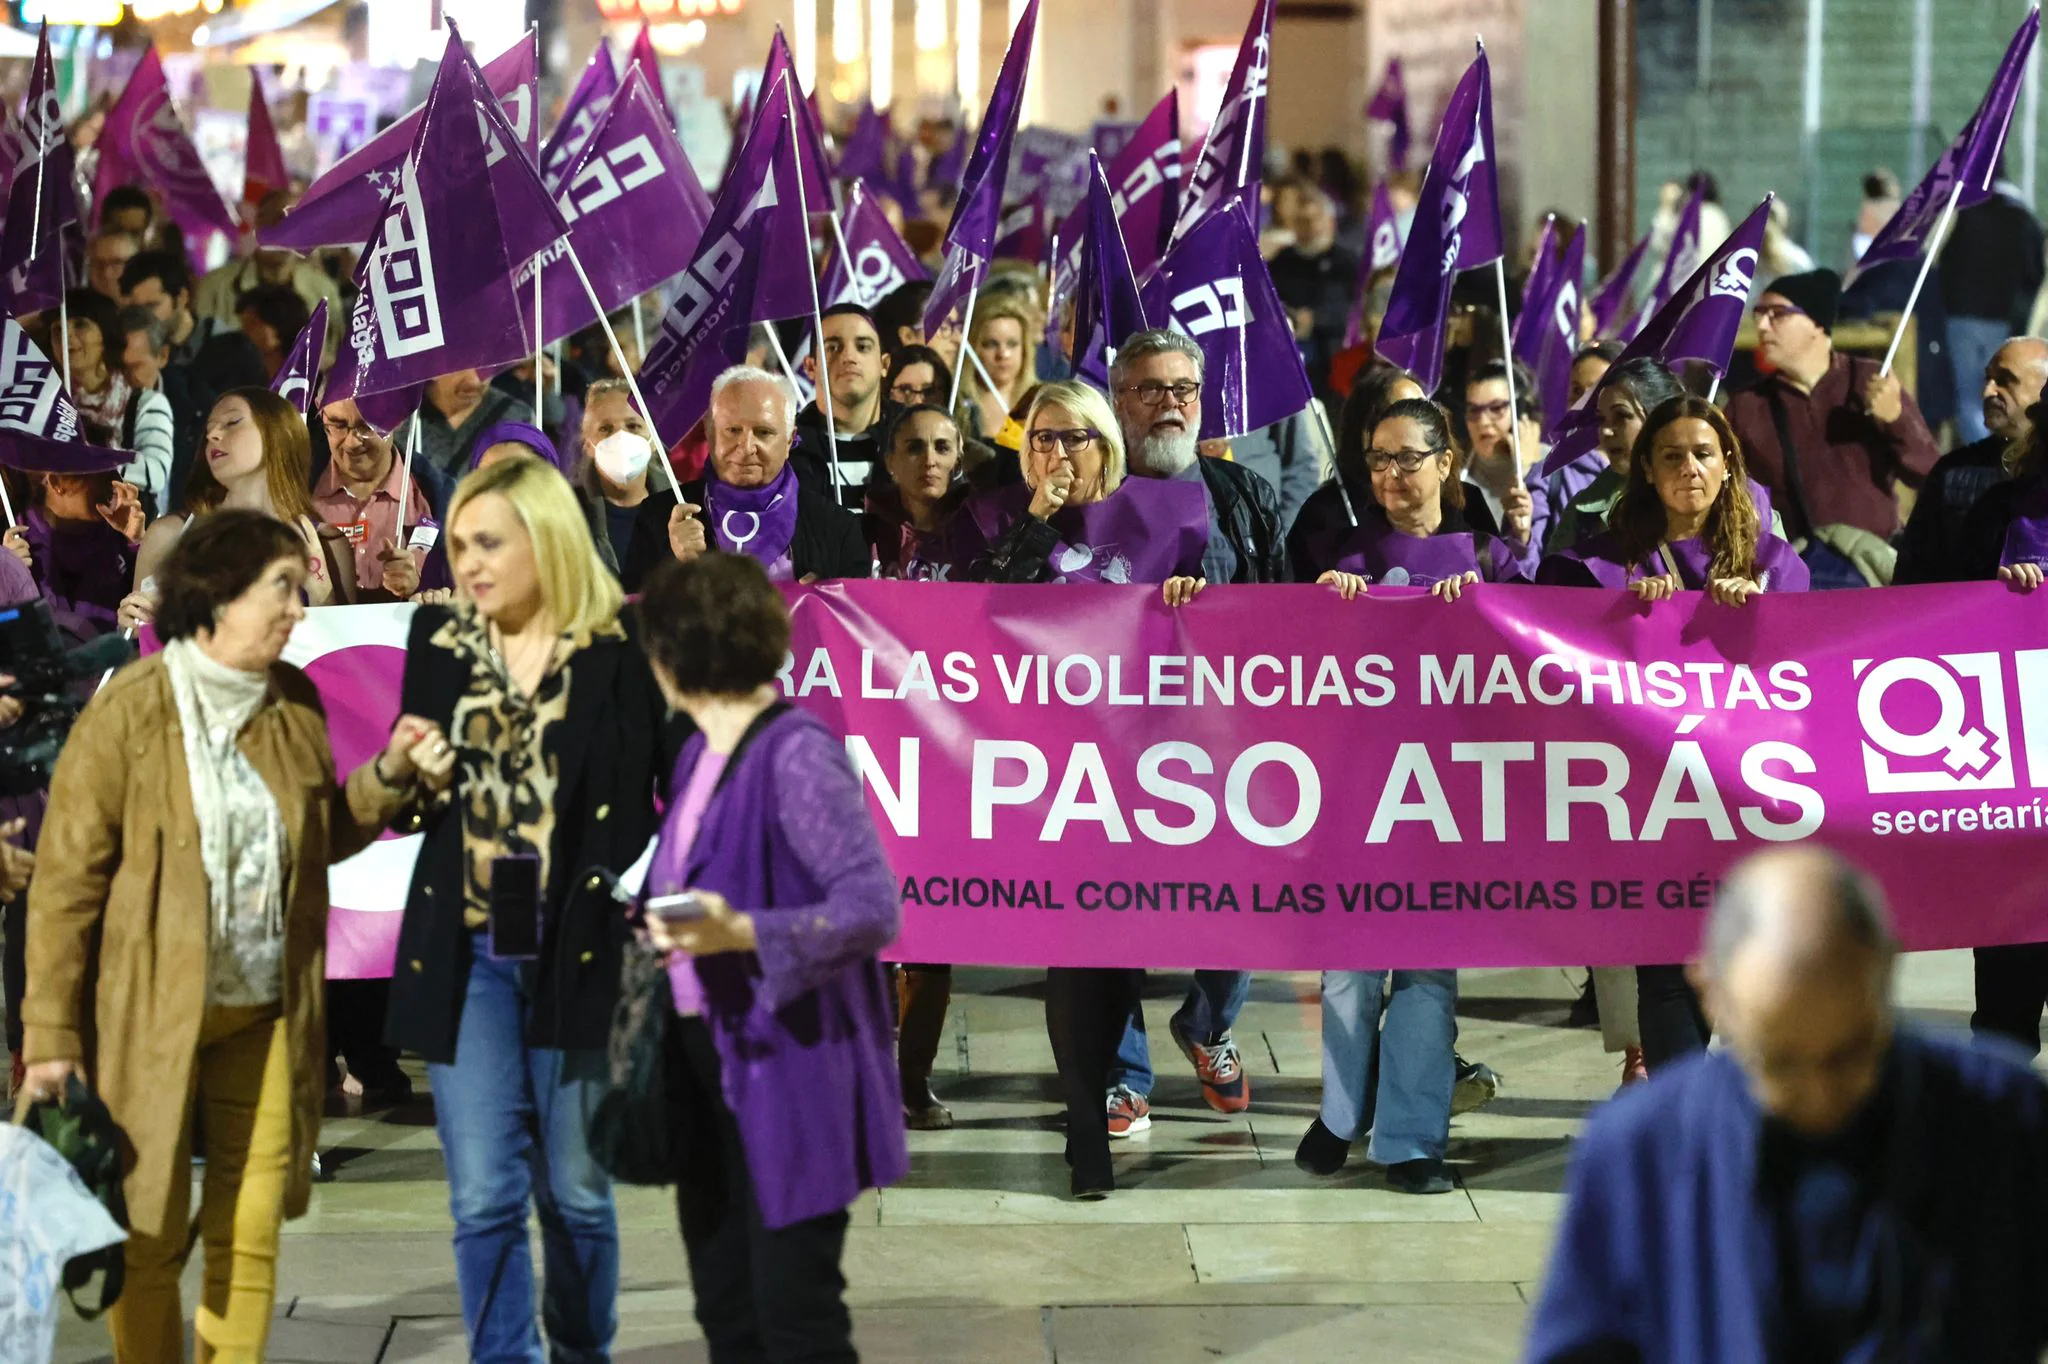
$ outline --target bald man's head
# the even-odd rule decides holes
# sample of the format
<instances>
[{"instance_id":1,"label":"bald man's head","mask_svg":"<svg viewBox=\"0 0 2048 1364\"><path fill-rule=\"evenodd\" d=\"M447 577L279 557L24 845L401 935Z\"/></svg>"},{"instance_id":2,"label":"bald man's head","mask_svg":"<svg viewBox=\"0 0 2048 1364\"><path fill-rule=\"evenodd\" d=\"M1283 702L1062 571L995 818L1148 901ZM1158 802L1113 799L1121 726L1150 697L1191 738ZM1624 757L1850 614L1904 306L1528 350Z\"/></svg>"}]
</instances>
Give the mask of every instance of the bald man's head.
<instances>
[{"instance_id":1,"label":"bald man's head","mask_svg":"<svg viewBox=\"0 0 2048 1364\"><path fill-rule=\"evenodd\" d=\"M2044 387L2048 387L2048 340L2030 337L2014 337L2005 342L1987 365L1981 397L1985 425L1996 437L2009 442L2027 439L2031 429L2027 411L2043 397Z\"/></svg>"},{"instance_id":2,"label":"bald man's head","mask_svg":"<svg viewBox=\"0 0 2048 1364\"><path fill-rule=\"evenodd\" d=\"M1746 1071L1758 1101L1768 1114L1813 1137L1839 1132L1875 1091L1891 1036L1890 980L1896 950L1881 894L1868 878L1830 851L1804 847L1758 854L1739 865L1724 883L1709 920L1705 957L1695 977L1714 1027Z\"/></svg>"}]
</instances>

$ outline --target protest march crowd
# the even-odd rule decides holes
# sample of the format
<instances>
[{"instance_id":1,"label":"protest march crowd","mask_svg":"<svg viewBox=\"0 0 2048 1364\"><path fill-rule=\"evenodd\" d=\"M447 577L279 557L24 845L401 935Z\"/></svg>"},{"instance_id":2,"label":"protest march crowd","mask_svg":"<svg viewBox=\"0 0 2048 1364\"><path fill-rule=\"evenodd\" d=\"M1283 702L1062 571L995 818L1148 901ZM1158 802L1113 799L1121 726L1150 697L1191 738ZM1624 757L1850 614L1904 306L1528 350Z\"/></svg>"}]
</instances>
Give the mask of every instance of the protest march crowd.
<instances>
[{"instance_id":1,"label":"protest march crowd","mask_svg":"<svg viewBox=\"0 0 2048 1364\"><path fill-rule=\"evenodd\" d=\"M102 1101L123 1153L124 1283L107 1319L118 1361L182 1358L181 1267L201 1247L200 1358L263 1357L283 1221L308 1207L325 1093L410 1098L402 1053L425 1060L455 1222L454 1263L473 1358L606 1358L621 1275L612 1181L669 1185L712 1359L854 1359L840 1263L850 1202L909 1170L906 1132L953 1124L932 1077L952 987L945 962L886 964L902 891L841 736L785 698L791 607L809 584L892 578L944 601L957 584L1139 585L1172 612L1237 585L1319 584L1331 605L1419 588L1443 611L1512 584L1581 587L1652 613L1750 609L1776 594L1950 582L2037 595L2048 557L2048 340L2026 332L2042 276L2042 230L1997 179L2000 150L2039 17L2028 18L1971 124L1913 193L1880 200L1850 282L1802 257L1772 199L1732 222L1707 174L1673 187L1656 230L1597 282L1582 228L1551 214L1517 263L1503 236L1484 52L1452 93L1426 170L1394 166L1368 203L1342 174L1267 166L1263 107L1273 0L1258 0L1221 111L1184 154L1171 93L1059 212L1006 192L1037 10L1027 5L978 132L912 147L870 108L831 152L779 35L714 194L682 153L649 54L597 52L543 140L530 44L480 66L453 34L427 103L305 186L252 138L246 223L205 182L150 62L110 110L61 126L46 46L7 140L0 443L6 501L1 725L24 730L61 703L37 646L139 636L142 659L70 678L84 705L51 762L5 743L6 998L13 1092L36 1106ZM1596 967L1587 992L1623 1093L1578 1145L1566 1224L1529 1345L1536 1360L2038 1359L2048 1097L2027 1073L2048 995L2048 943L1979 948L1975 1051L1894 1030L1886 997L1894 946L1881 891L1832 855L1802 846L1762 853L1720 884L1701 963ZM1321 1103L1294 1160L1322 1177L1362 1154L1405 1194L1451 1192L1450 1118L1495 1097L1500 1077L1458 1051L1456 969L1324 972ZM1076 1199L1112 1194L1115 1146L1147 1130L1155 1069L1133 966L1053 966L1043 986ZM1981 398L1947 453L1893 366L1834 346L1839 318L1909 315L1947 236L2025 246L1942 265L2008 283L1993 344L1954 345L1959 386ZM338 763L320 691L282 656L309 608L414 603L389 737L350 771ZM326 980L328 870L390 831L420 835L389 980ZM1251 973L1200 969L1167 1027L1215 1111L1246 1111L1256 1078L1232 1036ZM191 248L224 230L242 253L202 275ZM528 1208L544 1243L538 1319ZM1756 378L1730 379L1748 325Z\"/></svg>"}]
</instances>

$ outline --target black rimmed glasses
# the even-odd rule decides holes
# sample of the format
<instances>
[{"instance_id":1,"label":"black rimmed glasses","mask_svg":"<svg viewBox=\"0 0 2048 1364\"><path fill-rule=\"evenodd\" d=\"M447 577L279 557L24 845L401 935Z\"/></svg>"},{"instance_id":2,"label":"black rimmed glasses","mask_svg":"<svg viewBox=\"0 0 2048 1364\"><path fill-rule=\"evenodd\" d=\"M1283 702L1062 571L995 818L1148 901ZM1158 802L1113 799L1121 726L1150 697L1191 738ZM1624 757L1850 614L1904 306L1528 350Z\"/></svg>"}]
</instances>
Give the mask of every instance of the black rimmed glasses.
<instances>
[{"instance_id":1,"label":"black rimmed glasses","mask_svg":"<svg viewBox=\"0 0 2048 1364\"><path fill-rule=\"evenodd\" d=\"M1398 468L1401 473L1410 474L1419 470L1425 462L1443 453L1443 447L1429 449L1389 451L1373 449L1367 451L1364 458L1367 469L1373 473L1383 472L1391 466Z\"/></svg>"},{"instance_id":2,"label":"black rimmed glasses","mask_svg":"<svg viewBox=\"0 0 2048 1364\"><path fill-rule=\"evenodd\" d=\"M1146 405L1158 407L1170 398L1174 407L1184 407L1197 398L1200 392L1200 384L1193 381L1181 381L1169 384L1158 380L1148 380L1125 386L1125 393L1135 393Z\"/></svg>"},{"instance_id":3,"label":"black rimmed glasses","mask_svg":"<svg viewBox=\"0 0 2048 1364\"><path fill-rule=\"evenodd\" d=\"M1091 428L1069 428L1065 429L1035 429L1028 433L1028 440L1033 451L1042 454L1052 453L1057 448L1063 448L1067 454L1072 455L1088 448L1101 438L1100 432Z\"/></svg>"}]
</instances>

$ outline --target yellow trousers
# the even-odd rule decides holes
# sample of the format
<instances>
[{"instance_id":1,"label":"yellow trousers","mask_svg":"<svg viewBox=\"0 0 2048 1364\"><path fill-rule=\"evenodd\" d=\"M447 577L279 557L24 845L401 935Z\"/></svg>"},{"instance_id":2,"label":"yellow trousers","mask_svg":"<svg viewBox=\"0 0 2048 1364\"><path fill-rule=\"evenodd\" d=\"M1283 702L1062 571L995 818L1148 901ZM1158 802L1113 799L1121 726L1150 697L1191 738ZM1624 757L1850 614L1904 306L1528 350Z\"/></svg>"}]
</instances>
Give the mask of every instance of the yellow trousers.
<instances>
[{"instance_id":1,"label":"yellow trousers","mask_svg":"<svg viewBox=\"0 0 2048 1364\"><path fill-rule=\"evenodd\" d=\"M204 1256L203 1300L194 1326L200 1364L261 1364L273 1311L279 1243L291 1145L290 1080L285 1027L277 1005L248 1008L209 1007L203 1020L191 1108L200 1120L205 1165L199 1219ZM165 1238L132 1234L125 1248L126 1287L108 1316L117 1364L169 1364L183 1359L183 1320L179 1281L188 1247L189 1183L182 1169L174 1182ZM190 1162L190 1125L177 1155L181 1166Z\"/></svg>"}]
</instances>

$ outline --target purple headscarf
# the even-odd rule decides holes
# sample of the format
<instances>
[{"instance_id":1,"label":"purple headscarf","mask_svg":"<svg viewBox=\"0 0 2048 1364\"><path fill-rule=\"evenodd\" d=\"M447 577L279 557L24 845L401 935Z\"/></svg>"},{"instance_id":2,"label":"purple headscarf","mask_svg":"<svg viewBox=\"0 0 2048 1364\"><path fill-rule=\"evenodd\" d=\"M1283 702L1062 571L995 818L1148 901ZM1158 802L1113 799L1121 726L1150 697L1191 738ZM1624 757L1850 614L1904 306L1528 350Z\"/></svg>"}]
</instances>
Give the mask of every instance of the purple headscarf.
<instances>
[{"instance_id":1,"label":"purple headscarf","mask_svg":"<svg viewBox=\"0 0 2048 1364\"><path fill-rule=\"evenodd\" d=\"M473 442L466 468L471 471L477 468L483 454L496 443L515 442L529 446L534 452L566 475L570 472L564 465L555 445L541 429L528 423L513 421L505 421L493 425L480 432Z\"/></svg>"}]
</instances>

